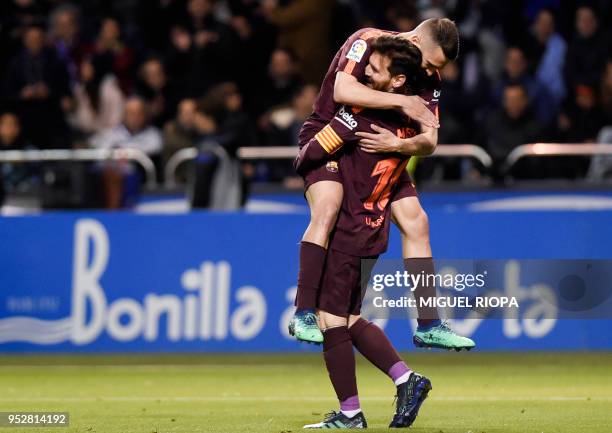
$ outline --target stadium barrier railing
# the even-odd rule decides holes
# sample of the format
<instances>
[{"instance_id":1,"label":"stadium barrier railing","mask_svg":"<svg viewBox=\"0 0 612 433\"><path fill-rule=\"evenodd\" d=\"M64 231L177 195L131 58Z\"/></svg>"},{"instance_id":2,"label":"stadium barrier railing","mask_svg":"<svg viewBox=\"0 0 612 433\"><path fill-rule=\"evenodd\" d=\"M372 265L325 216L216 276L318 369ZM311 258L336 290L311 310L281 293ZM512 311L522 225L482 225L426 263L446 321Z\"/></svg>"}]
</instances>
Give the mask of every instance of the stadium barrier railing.
<instances>
[{"instance_id":1,"label":"stadium barrier railing","mask_svg":"<svg viewBox=\"0 0 612 433\"><path fill-rule=\"evenodd\" d=\"M521 145L513 149L506 158L502 167L504 173L508 174L517 162L522 159L528 157L568 156L585 156L608 155L612 155L612 144L582 143L533 143Z\"/></svg>"},{"instance_id":2,"label":"stadium barrier railing","mask_svg":"<svg viewBox=\"0 0 612 433\"><path fill-rule=\"evenodd\" d=\"M475 159L481 163L486 169L492 166L492 160L488 153L480 147L472 144L455 144L453 145L438 145L435 152L428 157L462 157ZM266 147L242 147L238 149L237 154L238 158L245 160L278 159L292 159L296 157L298 152L298 148L294 146L270 146ZM176 187L176 172L179 166L185 162L195 159L198 153L197 147L183 148L177 152L169 159L164 168L164 173L165 185L168 189Z\"/></svg>"},{"instance_id":3,"label":"stadium barrier railing","mask_svg":"<svg viewBox=\"0 0 612 433\"><path fill-rule=\"evenodd\" d=\"M24 163L58 161L105 161L112 160L116 161L125 160L129 160L138 164L143 168L145 175L147 188L154 189L156 185L157 172L154 163L150 157L140 150L136 149L55 149L51 150L8 150L0 151L0 162Z\"/></svg>"}]
</instances>

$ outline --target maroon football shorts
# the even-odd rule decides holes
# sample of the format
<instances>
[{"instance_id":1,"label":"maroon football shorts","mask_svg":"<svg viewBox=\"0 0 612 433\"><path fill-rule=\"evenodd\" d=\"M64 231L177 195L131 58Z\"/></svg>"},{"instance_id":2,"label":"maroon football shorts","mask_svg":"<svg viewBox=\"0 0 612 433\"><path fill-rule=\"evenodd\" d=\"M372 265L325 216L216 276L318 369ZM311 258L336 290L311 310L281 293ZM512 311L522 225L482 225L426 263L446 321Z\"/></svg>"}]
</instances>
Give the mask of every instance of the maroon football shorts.
<instances>
[{"instance_id":1,"label":"maroon football shorts","mask_svg":"<svg viewBox=\"0 0 612 433\"><path fill-rule=\"evenodd\" d=\"M372 270L378 256L364 257L353 256L330 248L328 252L317 305L320 310L342 317L347 317L351 315L360 315L362 301L365 294ZM364 260L362 265L362 259L370 259Z\"/></svg>"},{"instance_id":2,"label":"maroon football shorts","mask_svg":"<svg viewBox=\"0 0 612 433\"><path fill-rule=\"evenodd\" d=\"M395 190L391 198L391 202L397 201L404 198L409 197L417 196L418 195L414 184L406 170L400 176L397 184L394 189Z\"/></svg>"},{"instance_id":3,"label":"maroon football shorts","mask_svg":"<svg viewBox=\"0 0 612 433\"><path fill-rule=\"evenodd\" d=\"M333 158L332 159L309 171L304 175L302 176L304 180L304 191L307 191L310 186L315 183L321 181L333 181L341 183L342 181L338 160ZM299 142L300 150L319 132L320 128L307 128L300 131ZM308 147L304 150L308 153Z\"/></svg>"}]
</instances>

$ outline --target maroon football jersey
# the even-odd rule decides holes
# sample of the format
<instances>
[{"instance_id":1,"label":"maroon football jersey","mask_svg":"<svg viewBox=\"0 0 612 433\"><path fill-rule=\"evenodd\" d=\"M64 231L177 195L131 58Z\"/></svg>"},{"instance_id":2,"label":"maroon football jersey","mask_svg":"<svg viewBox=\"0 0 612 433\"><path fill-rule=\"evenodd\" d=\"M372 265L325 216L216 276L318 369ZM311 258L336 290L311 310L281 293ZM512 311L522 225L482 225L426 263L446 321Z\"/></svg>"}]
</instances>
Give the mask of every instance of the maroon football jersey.
<instances>
[{"instance_id":1,"label":"maroon football jersey","mask_svg":"<svg viewBox=\"0 0 612 433\"><path fill-rule=\"evenodd\" d=\"M342 71L356 77L358 81L363 83L365 79L365 69L368 64L371 53L371 45L377 37L385 35L395 35L399 33L371 28L365 28L357 31L348 38L335 55L322 83L319 93L313 107L313 112L302 126L299 136L300 148L309 142L324 126L328 124L341 106L335 103L333 97L334 85L337 72ZM418 95L429 102L428 108L437 115L441 83L440 76L436 73L427 79L423 91ZM410 122L406 119L405 123Z\"/></svg>"},{"instance_id":2,"label":"maroon football jersey","mask_svg":"<svg viewBox=\"0 0 612 433\"><path fill-rule=\"evenodd\" d=\"M416 136L418 124L407 125L405 116L395 110L364 110L342 106L331 120L314 138L328 153L343 150L339 161L329 161L326 166L330 170L339 170L343 184L344 196L336 227L331 237L330 248L352 255L364 257L383 253L387 248L390 223L390 200L398 181L405 170L409 157L398 153L368 153L360 149L357 144L359 137L354 134L358 131L373 132L370 124L375 124L396 133L401 138Z\"/></svg>"}]
</instances>

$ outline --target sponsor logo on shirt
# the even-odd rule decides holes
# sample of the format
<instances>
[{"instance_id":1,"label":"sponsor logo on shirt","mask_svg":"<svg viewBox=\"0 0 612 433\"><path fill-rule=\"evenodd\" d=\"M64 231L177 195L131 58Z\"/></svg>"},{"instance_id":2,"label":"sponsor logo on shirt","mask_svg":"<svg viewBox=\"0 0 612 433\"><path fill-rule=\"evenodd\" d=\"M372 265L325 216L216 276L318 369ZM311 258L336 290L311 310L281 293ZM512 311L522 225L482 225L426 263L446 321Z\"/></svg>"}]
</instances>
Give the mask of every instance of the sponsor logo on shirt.
<instances>
[{"instance_id":1,"label":"sponsor logo on shirt","mask_svg":"<svg viewBox=\"0 0 612 433\"><path fill-rule=\"evenodd\" d=\"M352 60L356 62L360 62L364 54L367 49L367 44L363 39L358 39L352 44L351 48L346 56L347 59Z\"/></svg>"},{"instance_id":2,"label":"sponsor logo on shirt","mask_svg":"<svg viewBox=\"0 0 612 433\"><path fill-rule=\"evenodd\" d=\"M371 217L366 217L365 220L366 225L367 225L372 228L379 228L383 223L385 218L384 215L380 215L377 219L373 220L372 219Z\"/></svg>"},{"instance_id":3,"label":"sponsor logo on shirt","mask_svg":"<svg viewBox=\"0 0 612 433\"><path fill-rule=\"evenodd\" d=\"M339 169L337 161L328 161L326 165L326 169L330 172L334 173L338 172Z\"/></svg>"},{"instance_id":4,"label":"sponsor logo on shirt","mask_svg":"<svg viewBox=\"0 0 612 433\"><path fill-rule=\"evenodd\" d=\"M346 111L346 110L345 106L342 106L335 117L336 121L337 120L345 126L350 130L352 131L353 130L358 126L358 122L354 119L353 115Z\"/></svg>"}]
</instances>

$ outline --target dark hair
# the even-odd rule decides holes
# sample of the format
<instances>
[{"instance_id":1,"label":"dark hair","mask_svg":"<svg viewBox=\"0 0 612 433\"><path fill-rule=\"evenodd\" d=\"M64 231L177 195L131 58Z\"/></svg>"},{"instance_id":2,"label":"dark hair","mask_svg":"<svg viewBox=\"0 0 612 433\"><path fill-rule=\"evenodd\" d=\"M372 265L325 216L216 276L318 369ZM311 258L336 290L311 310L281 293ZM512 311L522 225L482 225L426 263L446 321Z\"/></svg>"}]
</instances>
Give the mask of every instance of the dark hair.
<instances>
[{"instance_id":1,"label":"dark hair","mask_svg":"<svg viewBox=\"0 0 612 433\"><path fill-rule=\"evenodd\" d=\"M440 46L446 58L452 61L457 59L459 52L459 33L455 23L451 20L447 18L435 18L424 21L424 23L429 30L433 41Z\"/></svg>"},{"instance_id":2,"label":"dark hair","mask_svg":"<svg viewBox=\"0 0 612 433\"><path fill-rule=\"evenodd\" d=\"M401 75L405 75L406 79L404 87L404 91L409 91L412 93L418 93L425 77L425 72L422 67L422 53L412 42L397 36L381 36L376 39L372 46L372 52L377 52L383 56L388 57L391 61L388 67L391 76Z\"/></svg>"}]
</instances>

